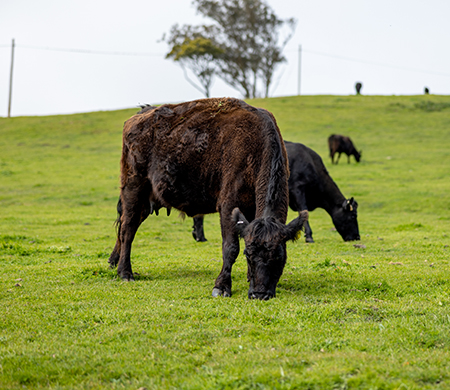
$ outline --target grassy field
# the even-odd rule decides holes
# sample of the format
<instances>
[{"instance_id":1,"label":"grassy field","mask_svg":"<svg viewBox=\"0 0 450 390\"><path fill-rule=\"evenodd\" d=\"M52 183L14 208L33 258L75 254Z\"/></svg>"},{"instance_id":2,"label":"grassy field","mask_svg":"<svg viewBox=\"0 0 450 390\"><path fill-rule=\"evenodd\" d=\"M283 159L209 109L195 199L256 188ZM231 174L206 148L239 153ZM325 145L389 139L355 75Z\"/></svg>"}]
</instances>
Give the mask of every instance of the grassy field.
<instances>
[{"instance_id":1,"label":"grassy field","mask_svg":"<svg viewBox=\"0 0 450 390\"><path fill-rule=\"evenodd\" d=\"M138 279L130 284L119 280L106 262L114 244L122 125L137 109L48 117L0 118L0 389L414 389L450 389L450 280L449 276L450 212L450 96L304 96L250 101L275 113L284 139L303 143L318 151L344 195L357 198L362 249L342 240L324 210L316 210L309 216L316 243L307 245L303 239L288 245L288 262L277 289L277 298L264 302L247 300L246 266L242 251L233 270L233 298L215 299L210 295L221 266L221 243L218 215L205 218L206 243L196 243L191 237L191 219L182 220L174 211L171 216L151 216L138 231L133 248L132 263ZM348 164L344 155L339 165L332 167L327 150L327 137L334 132L349 135L362 153L362 162ZM296 216L291 210L288 221Z\"/></svg>"}]
</instances>

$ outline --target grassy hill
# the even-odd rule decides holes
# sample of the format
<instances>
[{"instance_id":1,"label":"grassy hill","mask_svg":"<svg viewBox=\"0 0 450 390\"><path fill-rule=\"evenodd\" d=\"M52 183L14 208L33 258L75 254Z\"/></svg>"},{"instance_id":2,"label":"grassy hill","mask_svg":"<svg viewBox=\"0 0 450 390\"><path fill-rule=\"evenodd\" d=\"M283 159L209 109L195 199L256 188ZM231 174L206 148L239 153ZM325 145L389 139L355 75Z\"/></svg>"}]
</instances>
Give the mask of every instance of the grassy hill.
<instances>
[{"instance_id":1,"label":"grassy hill","mask_svg":"<svg viewBox=\"0 0 450 390\"><path fill-rule=\"evenodd\" d=\"M330 174L347 197L354 196L359 204L359 221L362 249L342 240L324 210L316 210L309 216L316 243L306 245L303 239L288 245L288 263L277 289L277 298L267 302L247 300L246 264L242 252L233 270L233 298L213 299L210 293L221 267L221 242L218 215L205 218L206 243L196 243L191 236L191 219L181 220L177 214L149 217L138 232L133 246L132 267L139 274L135 283L122 283L106 263L114 244L122 125L137 109L45 117L0 118L0 389L137 389L143 387L150 389L296 389L397 389L450 388L450 282L449 278L450 210L450 96L301 96L248 101L273 112L285 139L306 144L321 154ZM350 136L363 158L359 164L342 156L339 165L331 165L326 142L332 132ZM288 221L296 216L291 210Z\"/></svg>"}]
</instances>

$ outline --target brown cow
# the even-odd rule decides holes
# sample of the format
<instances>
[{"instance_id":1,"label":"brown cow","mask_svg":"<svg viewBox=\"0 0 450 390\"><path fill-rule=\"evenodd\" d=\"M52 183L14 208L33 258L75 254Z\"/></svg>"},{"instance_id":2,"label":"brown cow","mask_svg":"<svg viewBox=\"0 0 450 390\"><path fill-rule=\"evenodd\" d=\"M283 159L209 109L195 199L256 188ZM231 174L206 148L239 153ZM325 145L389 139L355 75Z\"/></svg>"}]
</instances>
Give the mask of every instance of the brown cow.
<instances>
[{"instance_id":1,"label":"brown cow","mask_svg":"<svg viewBox=\"0 0 450 390\"><path fill-rule=\"evenodd\" d=\"M338 164L339 158L340 160L341 153L347 154L348 159L348 163L350 163L350 156L353 155L358 163L361 157L362 151L357 151L352 142L350 138L345 136L332 134L328 139L329 150L331 159L333 164ZM334 162L334 155L338 152L338 156L336 162Z\"/></svg>"},{"instance_id":2,"label":"brown cow","mask_svg":"<svg viewBox=\"0 0 450 390\"><path fill-rule=\"evenodd\" d=\"M212 292L213 296L231 296L231 275L232 267L239 253L239 236L244 239L248 270L247 276L250 283L248 297L266 300L275 296L276 287L286 262L286 242L296 238L308 216L307 210L286 226L288 206L288 170L286 150L274 117L268 111L255 108L240 100L229 98L212 98L177 104L169 104L158 107L147 107L127 121L124 126L121 165L121 192L118 207L118 239L109 260L111 267L118 266L117 272L122 279L133 280L130 256L132 242L139 226L149 215L163 207L169 211L172 207L190 216L219 212L221 221L223 265Z\"/></svg>"}]
</instances>

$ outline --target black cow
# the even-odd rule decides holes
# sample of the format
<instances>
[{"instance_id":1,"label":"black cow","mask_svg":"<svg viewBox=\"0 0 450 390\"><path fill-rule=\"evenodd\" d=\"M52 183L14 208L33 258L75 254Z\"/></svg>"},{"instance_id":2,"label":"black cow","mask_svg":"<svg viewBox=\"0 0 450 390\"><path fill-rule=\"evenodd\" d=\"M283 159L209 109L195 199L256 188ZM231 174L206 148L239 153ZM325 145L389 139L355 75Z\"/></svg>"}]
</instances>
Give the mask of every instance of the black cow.
<instances>
[{"instance_id":1,"label":"black cow","mask_svg":"<svg viewBox=\"0 0 450 390\"><path fill-rule=\"evenodd\" d=\"M225 98L221 99L215 98L157 107L147 107L124 123L121 164L121 191L117 209L119 214L117 241L109 259L110 267L117 267L118 276L126 280L133 280L130 256L132 243L138 227L149 215L163 207L169 210L173 207L189 216L219 212L221 221L223 265L212 292L213 296L231 296L231 271L239 252L239 236L244 239L248 269L247 276L250 283L248 297L266 300L275 296L276 286L282 274L286 261L286 242L296 238L308 216L307 210L286 226L288 206L288 161L285 147L274 117L270 112L253 107L238 99Z\"/></svg>"},{"instance_id":2,"label":"black cow","mask_svg":"<svg viewBox=\"0 0 450 390\"><path fill-rule=\"evenodd\" d=\"M357 209L358 205L354 198L346 199L330 176L326 169L320 156L311 149L302 144L285 141L289 161L290 177L288 182L289 186L289 206L296 211L307 210L312 211L318 208L322 208L326 210L331 217L334 225L339 233L345 241L360 240L357 218ZM194 216L193 236L198 241L206 241L203 228L203 216ZM306 242L314 242L312 236L312 231L307 220L305 227L305 238Z\"/></svg>"},{"instance_id":3,"label":"black cow","mask_svg":"<svg viewBox=\"0 0 450 390\"><path fill-rule=\"evenodd\" d=\"M362 83L358 82L355 85L355 87L357 95L360 95L362 87Z\"/></svg>"},{"instance_id":4,"label":"black cow","mask_svg":"<svg viewBox=\"0 0 450 390\"><path fill-rule=\"evenodd\" d=\"M347 154L348 158L348 163L350 163L350 157L352 154L355 158L356 162L360 162L362 151L357 151L352 142L350 138L345 136L332 134L328 139L328 143L330 154L331 160L333 164L338 164L339 158L340 160L341 153ZM336 162L334 162L334 157L337 152L338 156Z\"/></svg>"}]
</instances>

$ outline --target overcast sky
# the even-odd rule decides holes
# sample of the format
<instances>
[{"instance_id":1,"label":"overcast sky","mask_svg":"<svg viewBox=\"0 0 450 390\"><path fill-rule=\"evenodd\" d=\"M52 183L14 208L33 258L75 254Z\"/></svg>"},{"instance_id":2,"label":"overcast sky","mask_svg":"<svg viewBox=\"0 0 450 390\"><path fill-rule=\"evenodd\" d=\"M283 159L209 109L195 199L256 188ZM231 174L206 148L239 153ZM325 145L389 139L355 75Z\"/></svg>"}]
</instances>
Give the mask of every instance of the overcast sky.
<instances>
[{"instance_id":1,"label":"overcast sky","mask_svg":"<svg viewBox=\"0 0 450 390\"><path fill-rule=\"evenodd\" d=\"M182 69L170 60L164 59L169 47L160 39L174 23L195 25L211 22L198 16L190 0L126 0L0 0L0 116L7 116L12 38L16 43L13 82L12 116L61 114L135 107L141 103L155 104L191 100L205 97L185 80ZM356 81L363 82L362 94L375 95L409 95L422 94L426 85L432 93L450 95L450 0L266 0L280 18L295 17L298 21L295 34L283 51L288 61L279 67L270 96L298 95L298 47L302 45L300 91L301 95L332 94L343 95L354 94ZM217 79L212 88L212 96L228 96L241 97L237 91Z\"/></svg>"}]
</instances>

